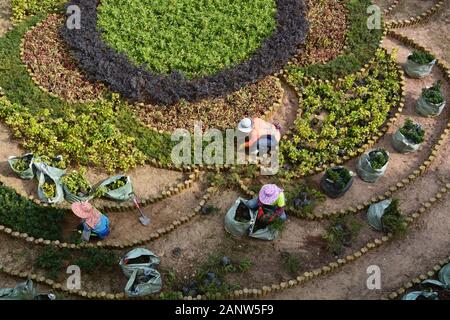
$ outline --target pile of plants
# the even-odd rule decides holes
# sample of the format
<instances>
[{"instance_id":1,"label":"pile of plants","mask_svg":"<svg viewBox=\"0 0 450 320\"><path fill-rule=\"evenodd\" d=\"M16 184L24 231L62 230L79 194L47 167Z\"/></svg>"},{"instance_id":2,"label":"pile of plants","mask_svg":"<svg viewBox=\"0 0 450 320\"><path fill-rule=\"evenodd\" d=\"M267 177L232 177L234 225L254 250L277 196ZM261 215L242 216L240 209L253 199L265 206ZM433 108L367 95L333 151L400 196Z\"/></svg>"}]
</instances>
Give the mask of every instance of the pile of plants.
<instances>
[{"instance_id":1,"label":"pile of plants","mask_svg":"<svg viewBox=\"0 0 450 320\"><path fill-rule=\"evenodd\" d=\"M44 193L47 198L51 199L55 197L56 195L56 185L54 181L50 179L46 179L46 181L41 186Z\"/></svg>"},{"instance_id":2,"label":"pile of plants","mask_svg":"<svg viewBox=\"0 0 450 320\"><path fill-rule=\"evenodd\" d=\"M372 0L345 0L341 1L348 12L347 17L347 23L348 27L346 37L346 42L344 52L334 59L325 64L321 63L312 64L304 67L295 65L289 66L286 68L289 80L293 83L298 83L304 76L331 80L344 77L359 70L374 57L383 34L383 30L379 29L368 29L367 24L368 19L367 8L372 4ZM335 23L332 19L331 25ZM320 4L325 1L319 1Z\"/></svg>"},{"instance_id":3,"label":"pile of plants","mask_svg":"<svg viewBox=\"0 0 450 320\"><path fill-rule=\"evenodd\" d=\"M23 53L23 60L27 67L32 70L36 82L50 92L70 101L89 100L95 100L101 98L104 88L101 84L89 82L84 75L80 72L73 59L67 51L59 35L59 29L65 22L64 16L53 14L44 19L39 27L35 28L27 33L24 38Z\"/></svg>"},{"instance_id":4,"label":"pile of plants","mask_svg":"<svg viewBox=\"0 0 450 320\"><path fill-rule=\"evenodd\" d=\"M58 249L50 246L46 246L35 259L34 266L45 270L47 276L52 279L56 280L67 273L64 272L69 265L75 265L79 267L82 273L91 274L97 271L98 272L105 273L114 270L112 269L118 265L118 255L113 251L104 249L90 248L85 248L75 251L63 248L64 249Z\"/></svg>"},{"instance_id":5,"label":"pile of plants","mask_svg":"<svg viewBox=\"0 0 450 320\"><path fill-rule=\"evenodd\" d=\"M445 99L441 91L441 82L439 79L432 87L428 88L424 88L422 91L422 97L429 103L433 104L438 105L442 104L445 100Z\"/></svg>"},{"instance_id":6,"label":"pile of plants","mask_svg":"<svg viewBox=\"0 0 450 320\"><path fill-rule=\"evenodd\" d=\"M66 212L61 209L40 206L18 195L13 189L0 185L0 224L22 233L26 233L33 237L54 240L60 239L61 232L61 228L60 224Z\"/></svg>"},{"instance_id":7,"label":"pile of plants","mask_svg":"<svg viewBox=\"0 0 450 320\"><path fill-rule=\"evenodd\" d=\"M355 217L349 216L339 216L341 217L334 218L324 234L323 238L326 242L326 247L329 252L335 255L339 255L343 252L345 247L351 246L352 241L357 237L362 227L362 223L359 222Z\"/></svg>"},{"instance_id":8,"label":"pile of plants","mask_svg":"<svg viewBox=\"0 0 450 320\"><path fill-rule=\"evenodd\" d=\"M431 63L435 58L433 55L427 52L423 51L419 51L415 50L412 54L408 56L408 60L410 60L420 65L425 65Z\"/></svg>"},{"instance_id":9,"label":"pile of plants","mask_svg":"<svg viewBox=\"0 0 450 320\"><path fill-rule=\"evenodd\" d=\"M115 190L120 188L126 185L127 181L127 177L125 176L124 176L120 178L115 180L112 182L106 185L105 188L108 190Z\"/></svg>"},{"instance_id":10,"label":"pile of plants","mask_svg":"<svg viewBox=\"0 0 450 320\"><path fill-rule=\"evenodd\" d=\"M389 156L385 150L383 149L378 149L372 151L368 154L370 163L372 168L376 170L382 169L386 164L389 160Z\"/></svg>"},{"instance_id":11,"label":"pile of plants","mask_svg":"<svg viewBox=\"0 0 450 320\"><path fill-rule=\"evenodd\" d=\"M399 130L402 135L409 141L414 144L419 144L423 142L425 138L425 132L419 124L415 123L412 119L408 118L405 122L403 126Z\"/></svg>"},{"instance_id":12,"label":"pile of plants","mask_svg":"<svg viewBox=\"0 0 450 320\"><path fill-rule=\"evenodd\" d=\"M190 102L183 100L168 108L164 106L150 105L140 106L135 104L130 106L132 109L144 123L152 127L170 132L180 128L186 129L192 131L196 121L202 121L202 129L214 128L222 130L235 128L241 119L247 116L254 117L262 117L265 111L269 109L273 104L278 102L283 95L283 91L279 85L277 79L273 77L267 77L261 81L244 87L243 88L224 97L207 99L196 102Z\"/></svg>"},{"instance_id":13,"label":"pile of plants","mask_svg":"<svg viewBox=\"0 0 450 320\"><path fill-rule=\"evenodd\" d=\"M118 92L130 99L148 102L154 104L171 105L182 99L189 101L195 101L209 97L223 96L239 89L246 85L260 80L280 70L297 51L297 46L303 42L306 36L308 25L304 17L304 5L302 1L294 0L277 0L276 23L277 27L270 37L264 40L248 59L232 66L234 61L227 61L221 66L222 70L212 75L190 79L177 70L168 70L176 66L183 63L170 58L172 65L168 67L158 66L161 71L167 69L171 74L156 74L147 70L144 66L137 67L122 54L116 51L103 41L103 36L97 28L97 1L85 0L76 0L71 3L79 6L83 15L83 26L82 30L62 28L61 33L83 70L98 80L109 85L114 92ZM122 21L122 15L128 11L129 5L138 8L138 0L128 3L126 12L118 10L110 12L110 18ZM146 17L137 20L133 18L128 21L138 21L146 25L145 29L151 28L154 21L149 21ZM163 58L168 55L159 50L144 54L148 57L153 56ZM164 19L173 19L181 15L169 9ZM147 31L140 35L144 37L138 40L147 43L152 33ZM201 5L205 2L190 2L186 8L191 8L197 4ZM157 39L155 45L160 47L162 39ZM142 27L135 27L132 32L138 32ZM241 3L248 7L250 2L246 1ZM264 27L263 35L270 27L270 23L268 28ZM213 25L205 29L220 27ZM128 53L135 46L129 46ZM147 10L143 10L143 14L148 15ZM201 61L195 61L197 65L201 65ZM220 8L215 7L217 12L221 12ZM162 1L156 3L163 5ZM229 6L224 2L225 8ZM207 6L209 12L213 11ZM152 5L147 9L152 10ZM197 71L193 69L188 71Z\"/></svg>"},{"instance_id":14,"label":"pile of plants","mask_svg":"<svg viewBox=\"0 0 450 320\"><path fill-rule=\"evenodd\" d=\"M382 49L376 53L377 61L364 77L358 78L353 75L347 76L341 85L315 82L309 83L295 82L296 87L301 88L302 95L301 103L302 113L294 122L294 129L293 136L287 141L283 141L280 145L280 160L282 164L290 169L305 174L316 167L326 163L331 163L339 157L356 152L360 147L384 125L392 109L397 106L401 97L398 71L393 57L387 55Z\"/></svg>"},{"instance_id":15,"label":"pile of plants","mask_svg":"<svg viewBox=\"0 0 450 320\"><path fill-rule=\"evenodd\" d=\"M91 185L87 179L86 174L87 173L86 168L82 167L78 171L74 170L68 174L62 177L61 181L65 190L66 190L71 194L81 198L88 196L93 192Z\"/></svg>"}]
</instances>

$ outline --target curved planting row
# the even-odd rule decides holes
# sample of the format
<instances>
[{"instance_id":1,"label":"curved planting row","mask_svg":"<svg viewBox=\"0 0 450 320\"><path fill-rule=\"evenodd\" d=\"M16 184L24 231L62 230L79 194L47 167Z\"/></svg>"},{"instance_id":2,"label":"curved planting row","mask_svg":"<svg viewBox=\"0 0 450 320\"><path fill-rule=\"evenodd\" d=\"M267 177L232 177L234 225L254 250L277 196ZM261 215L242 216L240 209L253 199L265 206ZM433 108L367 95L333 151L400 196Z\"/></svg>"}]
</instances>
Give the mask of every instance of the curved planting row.
<instances>
[{"instance_id":1,"label":"curved planting row","mask_svg":"<svg viewBox=\"0 0 450 320\"><path fill-rule=\"evenodd\" d=\"M437 13L438 13L445 3L445 0L439 0L434 6L426 11L420 15L403 20L395 20L389 21L386 23L386 27L391 29L402 28L421 24L427 21L428 20Z\"/></svg>"},{"instance_id":2,"label":"curved planting row","mask_svg":"<svg viewBox=\"0 0 450 320\"><path fill-rule=\"evenodd\" d=\"M98 80L108 84L111 90L118 92L130 99L165 105L171 105L182 99L193 101L210 97L223 96L261 79L280 70L296 52L297 46L303 42L306 36L308 25L303 17L305 8L302 0L277 0L277 29L248 60L233 67L224 70L213 76L207 76L190 80L180 73L174 72L168 75L159 75L148 71L144 68L134 66L126 57L112 49L102 40L102 36L97 29L97 0L77 0L70 3L79 6L83 14L83 26L80 30L63 27L61 33L83 70Z\"/></svg>"}]
</instances>

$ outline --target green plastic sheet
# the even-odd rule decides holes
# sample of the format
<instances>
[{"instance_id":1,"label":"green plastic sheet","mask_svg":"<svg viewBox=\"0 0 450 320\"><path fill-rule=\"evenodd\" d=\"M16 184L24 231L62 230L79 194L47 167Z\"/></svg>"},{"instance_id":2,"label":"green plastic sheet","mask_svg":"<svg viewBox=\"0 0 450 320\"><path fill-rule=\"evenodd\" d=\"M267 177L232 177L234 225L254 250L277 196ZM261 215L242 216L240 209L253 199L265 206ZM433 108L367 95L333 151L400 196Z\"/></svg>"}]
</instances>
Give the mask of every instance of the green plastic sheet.
<instances>
[{"instance_id":1,"label":"green plastic sheet","mask_svg":"<svg viewBox=\"0 0 450 320\"><path fill-rule=\"evenodd\" d=\"M269 226L265 228L257 230L254 230L255 224L256 222L257 212L248 208L246 199L238 198L233 205L228 211L225 217L225 230L231 234L239 237L247 235L251 237L263 240L273 240L278 237L279 231L273 229ZM248 222L243 222L235 220L237 209L241 203L245 205L249 211L250 219Z\"/></svg>"},{"instance_id":2,"label":"green plastic sheet","mask_svg":"<svg viewBox=\"0 0 450 320\"><path fill-rule=\"evenodd\" d=\"M27 282L20 283L14 288L0 288L0 300L34 300L37 295L35 288L32 281L30 280L25 281Z\"/></svg>"},{"instance_id":3,"label":"green plastic sheet","mask_svg":"<svg viewBox=\"0 0 450 320\"><path fill-rule=\"evenodd\" d=\"M408 153L413 152L418 150L420 146L420 144L415 144L409 141L400 131L401 130L397 130L395 134L393 136L392 145L395 150L401 153Z\"/></svg>"},{"instance_id":4,"label":"green plastic sheet","mask_svg":"<svg viewBox=\"0 0 450 320\"><path fill-rule=\"evenodd\" d=\"M160 274L155 268L156 266L160 264L160 258L151 251L145 248L135 248L122 257L119 264L124 274L128 279L127 283L124 290L126 295L130 297L138 297L152 294L160 291L162 287L162 282ZM129 261L135 259L139 259L140 263L129 263Z\"/></svg>"},{"instance_id":5,"label":"green plastic sheet","mask_svg":"<svg viewBox=\"0 0 450 320\"><path fill-rule=\"evenodd\" d=\"M12 156L8 158L8 162L11 169L22 179L26 180L30 180L34 178L35 174L34 175L33 164L33 158L34 158L32 153L28 153L22 156ZM27 158L30 162L29 166L26 170L22 171L19 171L14 168L14 163L23 158Z\"/></svg>"},{"instance_id":6,"label":"green plastic sheet","mask_svg":"<svg viewBox=\"0 0 450 320\"><path fill-rule=\"evenodd\" d=\"M356 166L357 172L359 176L362 180L366 182L373 183L379 180L384 174L388 166L389 160L381 169L374 169L371 164L369 160L370 159L369 154L378 150L376 149L368 151L359 158ZM388 156L389 158L389 152L385 151Z\"/></svg>"},{"instance_id":7,"label":"green plastic sheet","mask_svg":"<svg viewBox=\"0 0 450 320\"><path fill-rule=\"evenodd\" d=\"M432 71L434 64L435 66L436 60L434 60L428 64L424 65L417 64L417 63L409 59L408 59L405 65L405 71L407 75L413 78L423 78L429 75Z\"/></svg>"},{"instance_id":8,"label":"green plastic sheet","mask_svg":"<svg viewBox=\"0 0 450 320\"><path fill-rule=\"evenodd\" d=\"M41 201L45 202L46 203L54 204L62 202L64 199L64 194L61 183L59 179L52 179L51 177L46 174L42 172L38 172L38 195ZM55 185L55 196L50 198L46 195L43 189L43 186L46 181L50 181L54 183Z\"/></svg>"},{"instance_id":9,"label":"green plastic sheet","mask_svg":"<svg viewBox=\"0 0 450 320\"><path fill-rule=\"evenodd\" d=\"M379 231L383 231L382 216L384 215L386 208L388 208L392 201L392 199L387 199L380 202L371 205L368 210L367 215L368 223L374 228Z\"/></svg>"},{"instance_id":10,"label":"green plastic sheet","mask_svg":"<svg viewBox=\"0 0 450 320\"><path fill-rule=\"evenodd\" d=\"M440 104L434 104L427 101L426 100L422 95L417 102L416 107L416 112L423 116L430 117L439 116L445 107L446 106L446 102L445 101Z\"/></svg>"},{"instance_id":11,"label":"green plastic sheet","mask_svg":"<svg viewBox=\"0 0 450 320\"><path fill-rule=\"evenodd\" d=\"M132 184L131 182L131 178L128 176L121 175L117 175L107 179L100 183L99 187L105 187L109 184L115 181L124 177L126 178L126 184L123 186L114 190L108 190L105 195L107 198L118 201L126 201L130 199L133 192Z\"/></svg>"}]
</instances>

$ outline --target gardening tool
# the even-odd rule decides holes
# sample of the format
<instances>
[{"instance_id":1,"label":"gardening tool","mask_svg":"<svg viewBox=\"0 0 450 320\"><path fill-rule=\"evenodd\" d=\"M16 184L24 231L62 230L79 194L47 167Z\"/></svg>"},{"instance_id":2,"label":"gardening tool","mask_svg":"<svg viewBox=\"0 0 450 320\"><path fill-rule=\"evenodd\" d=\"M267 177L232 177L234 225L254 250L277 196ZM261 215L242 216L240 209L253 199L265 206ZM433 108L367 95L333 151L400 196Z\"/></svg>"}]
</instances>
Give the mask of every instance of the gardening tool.
<instances>
[{"instance_id":1,"label":"gardening tool","mask_svg":"<svg viewBox=\"0 0 450 320\"><path fill-rule=\"evenodd\" d=\"M150 224L150 218L147 217L143 212L140 206L139 201L136 195L134 193L130 195L133 196L133 201L140 214L140 215L139 219L142 225L147 226Z\"/></svg>"}]
</instances>

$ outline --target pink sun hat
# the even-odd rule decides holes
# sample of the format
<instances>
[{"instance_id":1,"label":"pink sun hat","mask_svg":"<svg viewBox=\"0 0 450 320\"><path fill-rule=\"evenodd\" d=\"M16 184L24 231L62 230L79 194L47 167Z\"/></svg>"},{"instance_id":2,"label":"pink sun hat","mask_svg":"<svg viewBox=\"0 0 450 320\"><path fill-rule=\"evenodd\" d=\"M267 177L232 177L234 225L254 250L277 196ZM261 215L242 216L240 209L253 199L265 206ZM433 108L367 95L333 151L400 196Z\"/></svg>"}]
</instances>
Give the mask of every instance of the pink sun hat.
<instances>
[{"instance_id":1,"label":"pink sun hat","mask_svg":"<svg viewBox=\"0 0 450 320\"><path fill-rule=\"evenodd\" d=\"M259 200L262 204L269 205L276 201L278 197L283 190L274 184L265 184L261 189L258 196L259 196Z\"/></svg>"},{"instance_id":2,"label":"pink sun hat","mask_svg":"<svg viewBox=\"0 0 450 320\"><path fill-rule=\"evenodd\" d=\"M95 228L96 224L97 225L101 218L101 213L96 209L87 201L83 202L76 202L71 205L71 208L74 214L80 218L85 220L86 224L91 228Z\"/></svg>"}]
</instances>

